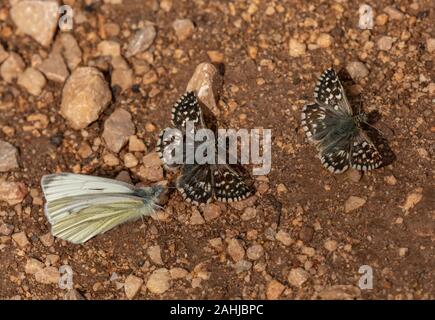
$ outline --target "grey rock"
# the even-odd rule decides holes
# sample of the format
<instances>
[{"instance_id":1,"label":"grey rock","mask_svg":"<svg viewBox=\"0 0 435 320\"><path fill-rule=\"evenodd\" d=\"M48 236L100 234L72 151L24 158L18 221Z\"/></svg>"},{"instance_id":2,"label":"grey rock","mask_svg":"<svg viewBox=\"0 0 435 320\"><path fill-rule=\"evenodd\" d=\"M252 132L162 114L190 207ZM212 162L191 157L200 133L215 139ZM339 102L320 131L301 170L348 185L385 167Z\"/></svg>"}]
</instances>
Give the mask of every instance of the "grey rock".
<instances>
[{"instance_id":1,"label":"grey rock","mask_svg":"<svg viewBox=\"0 0 435 320\"><path fill-rule=\"evenodd\" d=\"M4 141L0 141L0 172L7 172L11 170L15 169L19 167L17 158L18 154L18 152L16 148L9 143Z\"/></svg>"},{"instance_id":2,"label":"grey rock","mask_svg":"<svg viewBox=\"0 0 435 320\"><path fill-rule=\"evenodd\" d=\"M98 118L102 111L107 107L111 100L111 91L101 72L92 67L78 67L67 80L62 92L61 115L68 121L72 128L77 129L83 129Z\"/></svg>"},{"instance_id":3,"label":"grey rock","mask_svg":"<svg viewBox=\"0 0 435 320\"><path fill-rule=\"evenodd\" d=\"M116 109L105 122L104 127L103 137L109 150L113 152L117 153L125 146L129 139L131 135L135 135L135 127L132 120L131 114L127 111L123 109Z\"/></svg>"},{"instance_id":4,"label":"grey rock","mask_svg":"<svg viewBox=\"0 0 435 320\"><path fill-rule=\"evenodd\" d=\"M58 24L58 14L59 4L55 1L41 1L36 0L32 1L21 1L13 5L10 12L10 16L18 28L21 32L30 36L42 45L48 47L51 43Z\"/></svg>"}]
</instances>

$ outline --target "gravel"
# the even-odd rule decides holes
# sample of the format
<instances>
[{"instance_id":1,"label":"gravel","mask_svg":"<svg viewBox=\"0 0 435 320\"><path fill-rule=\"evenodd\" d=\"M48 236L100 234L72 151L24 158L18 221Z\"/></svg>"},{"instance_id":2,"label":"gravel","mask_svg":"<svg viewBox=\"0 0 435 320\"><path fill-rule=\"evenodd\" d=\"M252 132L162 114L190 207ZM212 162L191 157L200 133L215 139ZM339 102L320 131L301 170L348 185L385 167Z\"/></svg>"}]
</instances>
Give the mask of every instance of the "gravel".
<instances>
[{"instance_id":1,"label":"gravel","mask_svg":"<svg viewBox=\"0 0 435 320\"><path fill-rule=\"evenodd\" d=\"M44 60L41 64L37 65L37 67L47 78L47 79L55 82L64 83L68 76L69 76L69 72L66 65L64 60L61 54L57 53L52 53L48 58Z\"/></svg>"},{"instance_id":2,"label":"gravel","mask_svg":"<svg viewBox=\"0 0 435 320\"><path fill-rule=\"evenodd\" d=\"M101 72L92 67L78 67L71 75L68 79L62 91L61 114L68 122L73 129L83 129L98 118L101 112L107 107L111 100L111 92Z\"/></svg>"},{"instance_id":3,"label":"gravel","mask_svg":"<svg viewBox=\"0 0 435 320\"><path fill-rule=\"evenodd\" d=\"M127 143L131 135L135 134L135 127L130 112L120 108L115 110L105 122L104 125L103 137L108 149L117 154Z\"/></svg>"},{"instance_id":4,"label":"gravel","mask_svg":"<svg viewBox=\"0 0 435 320\"><path fill-rule=\"evenodd\" d=\"M19 167L18 162L18 151L14 146L9 143L5 141L0 140L0 172L6 172L10 171Z\"/></svg>"},{"instance_id":5,"label":"gravel","mask_svg":"<svg viewBox=\"0 0 435 320\"><path fill-rule=\"evenodd\" d=\"M0 74L5 81L8 82L12 82L19 77L19 75L23 72L25 68L25 64L21 56L14 52L10 52L8 56L5 60L0 67Z\"/></svg>"},{"instance_id":6,"label":"gravel","mask_svg":"<svg viewBox=\"0 0 435 320\"><path fill-rule=\"evenodd\" d=\"M124 288L127 299L133 299L136 295L140 289L144 281L140 278L133 275L129 275L126 279L124 284Z\"/></svg>"},{"instance_id":7,"label":"gravel","mask_svg":"<svg viewBox=\"0 0 435 320\"><path fill-rule=\"evenodd\" d=\"M344 207L345 213L349 213L361 207L366 203L366 200L367 199L356 196L350 196L346 201Z\"/></svg>"},{"instance_id":8,"label":"gravel","mask_svg":"<svg viewBox=\"0 0 435 320\"><path fill-rule=\"evenodd\" d=\"M153 43L157 33L155 28L152 24L148 24L143 28L137 31L133 37L130 41L126 53L126 57L129 58L143 52L149 48Z\"/></svg>"},{"instance_id":9,"label":"gravel","mask_svg":"<svg viewBox=\"0 0 435 320\"><path fill-rule=\"evenodd\" d=\"M46 84L46 80L42 73L36 69L31 67L29 67L22 73L18 76L17 84L24 88L25 89L31 94L35 96L39 96L41 93L43 89Z\"/></svg>"},{"instance_id":10,"label":"gravel","mask_svg":"<svg viewBox=\"0 0 435 320\"><path fill-rule=\"evenodd\" d=\"M236 262L237 262L243 259L245 255L245 250L240 240L236 239L232 238L234 239L229 239L227 242L227 252L230 257Z\"/></svg>"},{"instance_id":11,"label":"gravel","mask_svg":"<svg viewBox=\"0 0 435 320\"><path fill-rule=\"evenodd\" d=\"M194 31L195 27L192 21L188 19L178 19L173 22L172 26L179 41L183 41L191 37Z\"/></svg>"},{"instance_id":12,"label":"gravel","mask_svg":"<svg viewBox=\"0 0 435 320\"><path fill-rule=\"evenodd\" d=\"M165 268L162 268L155 270L150 276L146 284L147 289L152 293L155 294L161 294L169 290L170 286L170 279L171 281L170 272Z\"/></svg>"},{"instance_id":13,"label":"gravel","mask_svg":"<svg viewBox=\"0 0 435 320\"><path fill-rule=\"evenodd\" d=\"M56 1L21 1L13 5L10 12L11 17L15 24L21 32L30 36L43 46L48 47L51 43L58 24L58 15L59 7Z\"/></svg>"}]
</instances>

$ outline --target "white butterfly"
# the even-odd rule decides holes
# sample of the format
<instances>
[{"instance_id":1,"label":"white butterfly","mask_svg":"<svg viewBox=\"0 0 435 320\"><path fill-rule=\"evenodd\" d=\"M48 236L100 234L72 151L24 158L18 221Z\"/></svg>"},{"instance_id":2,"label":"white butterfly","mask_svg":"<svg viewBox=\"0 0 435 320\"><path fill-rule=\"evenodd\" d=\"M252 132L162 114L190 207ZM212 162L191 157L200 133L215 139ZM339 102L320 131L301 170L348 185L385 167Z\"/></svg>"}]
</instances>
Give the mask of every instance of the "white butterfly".
<instances>
[{"instance_id":1,"label":"white butterfly","mask_svg":"<svg viewBox=\"0 0 435 320\"><path fill-rule=\"evenodd\" d=\"M155 211L157 199L164 190L162 186L157 186L137 188L127 183L111 179L70 173L44 175L41 180L41 185L46 199L45 214L52 227L51 231L54 236L76 244L83 243L95 236L103 233L127 221L150 215Z\"/></svg>"}]
</instances>

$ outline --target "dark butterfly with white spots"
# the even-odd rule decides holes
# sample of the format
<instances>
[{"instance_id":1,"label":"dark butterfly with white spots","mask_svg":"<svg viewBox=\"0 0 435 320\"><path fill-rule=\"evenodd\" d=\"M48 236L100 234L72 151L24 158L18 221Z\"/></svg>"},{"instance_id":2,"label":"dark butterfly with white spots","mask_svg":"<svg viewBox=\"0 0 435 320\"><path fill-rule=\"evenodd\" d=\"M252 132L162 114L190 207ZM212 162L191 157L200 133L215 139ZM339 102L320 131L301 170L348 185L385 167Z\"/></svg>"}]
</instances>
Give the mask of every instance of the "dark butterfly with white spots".
<instances>
[{"instance_id":1,"label":"dark butterfly with white spots","mask_svg":"<svg viewBox=\"0 0 435 320\"><path fill-rule=\"evenodd\" d=\"M301 125L307 136L309 141L315 143L319 151L319 157L323 165L330 171L334 173L342 173L350 167L362 171L371 170L380 167L383 163L382 158L376 147L368 136L363 130L362 126L367 123L367 114L361 112L354 114L341 83L334 70L331 68L325 71L320 77L314 91L315 103L304 106L302 110L301 119Z\"/></svg>"},{"instance_id":2,"label":"dark butterfly with white spots","mask_svg":"<svg viewBox=\"0 0 435 320\"><path fill-rule=\"evenodd\" d=\"M181 131L182 135L170 139L165 139L165 131L171 129L168 128L162 131L157 145L156 150L160 157L166 168L173 170L181 167L181 175L177 180L176 185L185 200L194 204L209 203L213 198L218 201L227 202L240 201L250 196L253 192L252 186L248 185L242 172L236 165L222 164L211 164L198 164L195 159L193 164L169 164L166 160L164 154L165 149L170 143L182 144L186 145L186 125L187 121L191 121L194 125L194 129L209 128L213 126L205 119L203 109L198 100L194 92L187 92L176 102L172 109L172 125ZM183 160L186 160L186 148L183 148ZM195 142L194 151L198 145ZM220 147L216 146L216 150Z\"/></svg>"}]
</instances>

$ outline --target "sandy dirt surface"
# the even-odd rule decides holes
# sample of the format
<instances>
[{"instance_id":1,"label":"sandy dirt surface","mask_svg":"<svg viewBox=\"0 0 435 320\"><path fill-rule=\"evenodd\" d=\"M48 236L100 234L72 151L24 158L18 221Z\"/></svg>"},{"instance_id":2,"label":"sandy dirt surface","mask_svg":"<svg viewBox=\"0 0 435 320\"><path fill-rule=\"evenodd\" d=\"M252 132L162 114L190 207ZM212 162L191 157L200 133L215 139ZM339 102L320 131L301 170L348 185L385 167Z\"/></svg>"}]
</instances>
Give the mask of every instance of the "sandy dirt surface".
<instances>
[{"instance_id":1,"label":"sandy dirt surface","mask_svg":"<svg viewBox=\"0 0 435 320\"><path fill-rule=\"evenodd\" d=\"M81 129L74 129L59 112L65 79L48 79L39 92L30 93L37 80L31 80L31 89L0 77L0 141L7 141L17 150L18 167L0 171L0 180L5 184L24 183L16 192L27 193L21 201L0 201L0 297L7 299L62 299L66 297L92 299L305 299L332 298L369 299L433 299L435 295L435 225L433 167L434 101L435 9L433 1L367 1L374 9L374 25L372 30L358 29L359 7L356 1L219 1L123 0L115 1L69 0L76 21L71 32L82 53L78 66L94 66L101 71L112 91L112 99L96 120ZM255 177L256 195L242 202L231 204L214 203L205 207L195 207L183 201L175 190L157 217L126 223L80 246L50 237L50 227L44 215L40 178L45 174L63 171L89 174L114 178L120 173L134 182L151 184L143 158L154 150L160 130L170 125L171 106L183 92L196 66L203 61L218 64L224 80L217 118L222 128L272 128L272 170L267 176ZM337 70L347 69L354 79L348 95L359 95L365 112L377 111L380 115L376 125L384 134L396 158L388 165L362 175L353 170L336 176L321 166L313 146L307 142L299 121L302 105L313 101L313 89L320 74L331 65ZM43 46L31 36L19 31L11 15L11 7L20 1L5 0L0 3L0 40L5 52L19 54L24 64L18 74L31 65L36 67L52 53L61 31L57 31L49 45ZM105 122L118 107L131 113L136 137L145 143L146 150L130 152L128 143L118 152L109 150L103 136ZM149 48L133 57L126 57L127 47L137 30L149 23L153 24L157 33ZM125 90L111 83L116 45L120 46L129 75ZM359 289L359 267L369 265L373 272L373 289ZM61 265L71 266L74 290L61 289L58 284ZM178 19L190 19L194 29L184 28L185 36L176 33L173 24ZM173 180L178 174L165 172L161 179ZM113 46L105 51L98 44L108 40ZM131 166L131 155L139 162Z\"/></svg>"}]
</instances>

